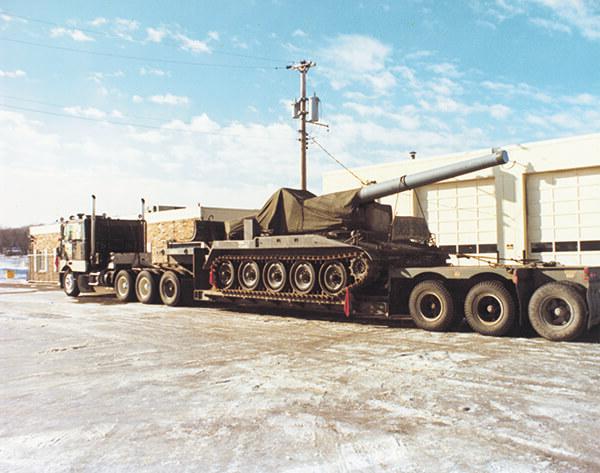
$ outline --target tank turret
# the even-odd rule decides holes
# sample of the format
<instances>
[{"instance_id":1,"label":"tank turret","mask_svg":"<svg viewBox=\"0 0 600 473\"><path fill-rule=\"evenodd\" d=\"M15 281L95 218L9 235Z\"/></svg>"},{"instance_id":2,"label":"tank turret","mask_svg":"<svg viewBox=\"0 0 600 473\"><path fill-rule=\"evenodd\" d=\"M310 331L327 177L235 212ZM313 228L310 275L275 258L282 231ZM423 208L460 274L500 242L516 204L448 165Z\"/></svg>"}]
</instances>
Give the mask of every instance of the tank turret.
<instances>
[{"instance_id":1,"label":"tank turret","mask_svg":"<svg viewBox=\"0 0 600 473\"><path fill-rule=\"evenodd\" d=\"M387 234L392 221L391 207L376 203L377 199L420 187L508 162L508 156L505 150L493 150L492 154L447 165L431 170L406 175L390 180L360 188L317 196L307 191L283 188L277 191L265 204L255 217L255 233L261 235L280 235L363 230ZM241 220L230 224L229 239L244 239L244 226Z\"/></svg>"}]
</instances>

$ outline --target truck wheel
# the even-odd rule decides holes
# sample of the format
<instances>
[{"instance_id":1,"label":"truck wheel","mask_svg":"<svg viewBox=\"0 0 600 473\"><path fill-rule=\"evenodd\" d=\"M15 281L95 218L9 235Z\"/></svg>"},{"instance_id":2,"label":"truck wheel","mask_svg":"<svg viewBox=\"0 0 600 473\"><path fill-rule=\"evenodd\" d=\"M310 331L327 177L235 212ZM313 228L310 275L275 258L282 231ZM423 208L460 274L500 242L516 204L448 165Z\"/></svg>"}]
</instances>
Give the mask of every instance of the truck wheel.
<instances>
[{"instance_id":1,"label":"truck wheel","mask_svg":"<svg viewBox=\"0 0 600 473\"><path fill-rule=\"evenodd\" d=\"M127 270L122 270L117 273L114 282L114 288L116 295L117 299L122 302L130 302L135 301L136 296L135 291L135 287L134 280L133 276L131 272Z\"/></svg>"},{"instance_id":2,"label":"truck wheel","mask_svg":"<svg viewBox=\"0 0 600 473\"><path fill-rule=\"evenodd\" d=\"M442 282L434 280L426 280L416 285L411 292L409 299L409 308L410 314L415 324L420 328L431 331L445 331L450 327L454 319L454 305L452 297L448 290Z\"/></svg>"},{"instance_id":3,"label":"truck wheel","mask_svg":"<svg viewBox=\"0 0 600 473\"><path fill-rule=\"evenodd\" d=\"M587 311L586 302L580 291L576 287L558 282L552 282L544 285L536 290L530 300L528 310L529 319L534 330L541 336L549 340L558 341L566 341L575 339L585 330Z\"/></svg>"},{"instance_id":4,"label":"truck wheel","mask_svg":"<svg viewBox=\"0 0 600 473\"><path fill-rule=\"evenodd\" d=\"M156 275L149 271L145 270L139 273L136 279L135 288L137 299L144 304L151 304L157 302L158 298L158 284Z\"/></svg>"},{"instance_id":5,"label":"truck wheel","mask_svg":"<svg viewBox=\"0 0 600 473\"><path fill-rule=\"evenodd\" d=\"M77 281L77 276L71 271L67 271L64 276L63 281L63 288L66 295L72 297L76 297L80 294L80 290Z\"/></svg>"},{"instance_id":6,"label":"truck wheel","mask_svg":"<svg viewBox=\"0 0 600 473\"><path fill-rule=\"evenodd\" d=\"M182 285L179 277L174 271L166 271L162 276L160 280L159 287L160 298L165 305L172 306L178 306L182 301Z\"/></svg>"},{"instance_id":7,"label":"truck wheel","mask_svg":"<svg viewBox=\"0 0 600 473\"><path fill-rule=\"evenodd\" d=\"M516 314L514 299L506 287L500 281L483 281L473 286L469 291L466 297L464 307L465 318L472 329L477 332L484 335L499 336L505 335L513 326Z\"/></svg>"}]
</instances>

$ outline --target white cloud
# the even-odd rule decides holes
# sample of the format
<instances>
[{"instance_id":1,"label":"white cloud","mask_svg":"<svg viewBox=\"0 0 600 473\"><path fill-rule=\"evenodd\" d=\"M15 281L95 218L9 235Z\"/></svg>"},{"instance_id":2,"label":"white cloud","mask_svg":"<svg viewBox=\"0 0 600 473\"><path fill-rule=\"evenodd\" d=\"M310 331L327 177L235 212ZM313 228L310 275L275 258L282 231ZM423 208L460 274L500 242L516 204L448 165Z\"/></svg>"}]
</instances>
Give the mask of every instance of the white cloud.
<instances>
[{"instance_id":1,"label":"white cloud","mask_svg":"<svg viewBox=\"0 0 600 473\"><path fill-rule=\"evenodd\" d=\"M90 118L97 119L102 119L106 117L106 113L98 109L91 107L86 108L79 106L73 106L69 107L62 108L65 112L74 116Z\"/></svg>"},{"instance_id":2,"label":"white cloud","mask_svg":"<svg viewBox=\"0 0 600 473\"><path fill-rule=\"evenodd\" d=\"M144 67L143 67L139 69L139 71L140 75L145 76L150 75L159 77L170 76L170 72L158 68Z\"/></svg>"},{"instance_id":3,"label":"white cloud","mask_svg":"<svg viewBox=\"0 0 600 473\"><path fill-rule=\"evenodd\" d=\"M388 61L392 51L391 47L369 36L357 35L340 35L330 41L327 47L321 50L319 55L328 66L321 68L321 72L328 77L333 88L339 90L352 84L359 83L366 85L379 94L387 94L396 84L396 78L387 67L386 61Z\"/></svg>"},{"instance_id":4,"label":"white cloud","mask_svg":"<svg viewBox=\"0 0 600 473\"><path fill-rule=\"evenodd\" d=\"M105 25L108 21L106 18L102 17L98 17L93 20L89 22L89 24L96 27Z\"/></svg>"},{"instance_id":5,"label":"white cloud","mask_svg":"<svg viewBox=\"0 0 600 473\"><path fill-rule=\"evenodd\" d=\"M177 96L169 93L164 95L156 95L148 97L148 101L158 104L163 105L187 105L189 102L189 98L185 96Z\"/></svg>"},{"instance_id":6,"label":"white cloud","mask_svg":"<svg viewBox=\"0 0 600 473\"><path fill-rule=\"evenodd\" d=\"M219 41L220 37L219 33L216 31L209 31L207 34L210 40Z\"/></svg>"},{"instance_id":7,"label":"white cloud","mask_svg":"<svg viewBox=\"0 0 600 473\"><path fill-rule=\"evenodd\" d=\"M551 96L540 90L526 83L521 82L519 83L510 83L486 80L481 82L481 86L505 97L521 96L544 103L551 103L555 100Z\"/></svg>"},{"instance_id":8,"label":"white cloud","mask_svg":"<svg viewBox=\"0 0 600 473\"><path fill-rule=\"evenodd\" d=\"M84 42L95 41L92 37L77 29L69 29L61 27L56 27L51 29L50 34L51 37L58 37L67 36L76 41L80 42Z\"/></svg>"},{"instance_id":9,"label":"white cloud","mask_svg":"<svg viewBox=\"0 0 600 473\"><path fill-rule=\"evenodd\" d=\"M131 31L134 31L138 29L140 25L138 21L129 19L117 18L115 21L116 25L117 25L123 29Z\"/></svg>"},{"instance_id":10,"label":"white cloud","mask_svg":"<svg viewBox=\"0 0 600 473\"><path fill-rule=\"evenodd\" d=\"M454 64L446 62L442 63L427 65L427 69L437 74L445 77L456 78L463 76L462 72L460 72Z\"/></svg>"},{"instance_id":11,"label":"white cloud","mask_svg":"<svg viewBox=\"0 0 600 473\"><path fill-rule=\"evenodd\" d=\"M496 104L489 107L489 112L491 116L497 119L503 119L507 117L511 113L511 109L508 107L502 104Z\"/></svg>"},{"instance_id":12,"label":"white cloud","mask_svg":"<svg viewBox=\"0 0 600 473\"><path fill-rule=\"evenodd\" d=\"M306 37L307 35L307 33L300 29L296 29L292 34L293 37Z\"/></svg>"},{"instance_id":13,"label":"white cloud","mask_svg":"<svg viewBox=\"0 0 600 473\"><path fill-rule=\"evenodd\" d=\"M424 58L433 56L435 54L433 51L427 50L419 50L414 52L406 54L404 57L407 60L411 60L422 59Z\"/></svg>"},{"instance_id":14,"label":"white cloud","mask_svg":"<svg viewBox=\"0 0 600 473\"><path fill-rule=\"evenodd\" d=\"M584 37L591 40L600 40L600 6L596 0L517 0L513 1L507 0L485 0L470 3L476 11L499 22L505 21L518 16L526 16L531 24L555 32L570 33L573 29L578 31ZM540 14L547 13L547 17Z\"/></svg>"},{"instance_id":15,"label":"white cloud","mask_svg":"<svg viewBox=\"0 0 600 473\"><path fill-rule=\"evenodd\" d=\"M211 50L206 41L199 40L190 38L183 34L179 33L175 35L174 34L174 38L179 41L181 48L195 53L211 53Z\"/></svg>"},{"instance_id":16,"label":"white cloud","mask_svg":"<svg viewBox=\"0 0 600 473\"><path fill-rule=\"evenodd\" d=\"M113 216L136 214L140 195L149 202L181 204L256 208L260 206L277 187L297 185L297 151L293 145L296 133L293 127L279 123L266 124L246 123L219 124L206 115L195 116L191 121L172 121L159 130L144 131L107 124L100 125L78 120L66 120L60 134L55 134L44 123L37 123L20 114L0 111L0 142L6 155L15 157L14 163L0 160L0 175L4 192L15 198L0 200L0 211L3 226L48 222L87 209L90 192L98 195L98 209ZM35 188L37 195L44 195L44 199L36 199L21 191L25 188ZM67 190L55 185L61 178L72 181ZM320 176L321 166L317 162L310 164L315 176ZM269 173L268 169L277 169L277 174ZM106 189L119 189L111 193Z\"/></svg>"},{"instance_id":17,"label":"white cloud","mask_svg":"<svg viewBox=\"0 0 600 473\"><path fill-rule=\"evenodd\" d=\"M568 96L564 98L565 102L575 105L592 105L600 102L599 98L593 95L587 93L583 93L575 96Z\"/></svg>"},{"instance_id":18,"label":"white cloud","mask_svg":"<svg viewBox=\"0 0 600 473\"><path fill-rule=\"evenodd\" d=\"M565 24L555 21L537 17L535 18L530 18L529 22L534 25L553 32L571 33L571 28Z\"/></svg>"},{"instance_id":19,"label":"white cloud","mask_svg":"<svg viewBox=\"0 0 600 473\"><path fill-rule=\"evenodd\" d=\"M592 40L600 40L600 6L596 0L531 0L537 4L543 6L549 9L558 19L576 29L586 38Z\"/></svg>"},{"instance_id":20,"label":"white cloud","mask_svg":"<svg viewBox=\"0 0 600 473\"><path fill-rule=\"evenodd\" d=\"M133 94L132 99L133 102L138 104L144 102L144 98L138 95L134 95Z\"/></svg>"},{"instance_id":21,"label":"white cloud","mask_svg":"<svg viewBox=\"0 0 600 473\"><path fill-rule=\"evenodd\" d=\"M26 77L26 72L22 70L18 69L17 70L11 71L6 71L0 70L0 78L19 78Z\"/></svg>"},{"instance_id":22,"label":"white cloud","mask_svg":"<svg viewBox=\"0 0 600 473\"><path fill-rule=\"evenodd\" d=\"M147 35L146 40L152 42L156 43L160 43L168 33L168 31L162 28L157 28L159 29L148 27L150 28L146 28L146 31Z\"/></svg>"},{"instance_id":23,"label":"white cloud","mask_svg":"<svg viewBox=\"0 0 600 473\"><path fill-rule=\"evenodd\" d=\"M249 47L247 43L241 40L236 36L233 36L231 39L232 43L235 48L242 49L248 49Z\"/></svg>"}]
</instances>

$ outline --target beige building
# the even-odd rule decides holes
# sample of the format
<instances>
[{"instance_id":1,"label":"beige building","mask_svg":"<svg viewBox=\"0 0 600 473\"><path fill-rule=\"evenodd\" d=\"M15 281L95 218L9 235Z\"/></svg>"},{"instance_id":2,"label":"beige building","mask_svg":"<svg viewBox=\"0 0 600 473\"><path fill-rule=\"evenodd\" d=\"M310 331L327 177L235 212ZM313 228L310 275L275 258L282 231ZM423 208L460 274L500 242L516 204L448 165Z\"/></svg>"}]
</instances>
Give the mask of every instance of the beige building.
<instances>
[{"instance_id":1,"label":"beige building","mask_svg":"<svg viewBox=\"0 0 600 473\"><path fill-rule=\"evenodd\" d=\"M600 265L600 134L595 134L545 141L505 146L511 162L502 166L477 172L382 199L382 203L391 204L397 215L424 216L439 245L448 249L450 253L467 253L493 258L517 259L538 259L566 264ZM397 162L353 169L361 178L379 182L399 176L429 169L490 153L485 149L428 158L405 159ZM325 173L323 181L324 192L332 192L357 187L357 180L345 171ZM477 264L477 260L452 258L456 264Z\"/></svg>"}]
</instances>

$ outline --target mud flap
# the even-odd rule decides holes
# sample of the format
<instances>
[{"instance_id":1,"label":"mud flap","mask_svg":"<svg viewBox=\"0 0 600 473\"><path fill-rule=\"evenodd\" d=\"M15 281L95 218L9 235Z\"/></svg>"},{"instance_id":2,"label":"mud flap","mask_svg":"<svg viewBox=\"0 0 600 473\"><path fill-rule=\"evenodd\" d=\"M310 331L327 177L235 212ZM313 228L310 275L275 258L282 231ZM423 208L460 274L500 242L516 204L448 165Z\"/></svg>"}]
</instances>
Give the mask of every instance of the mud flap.
<instances>
[{"instance_id":1,"label":"mud flap","mask_svg":"<svg viewBox=\"0 0 600 473\"><path fill-rule=\"evenodd\" d=\"M346 292L344 302L344 314L346 318L349 318L352 312L352 294L349 288L346 288Z\"/></svg>"},{"instance_id":2,"label":"mud flap","mask_svg":"<svg viewBox=\"0 0 600 473\"><path fill-rule=\"evenodd\" d=\"M594 326L600 323L600 268L596 267L594 268L587 268L586 271L589 283L589 285L586 296L589 310L588 325L588 329L590 329Z\"/></svg>"}]
</instances>

